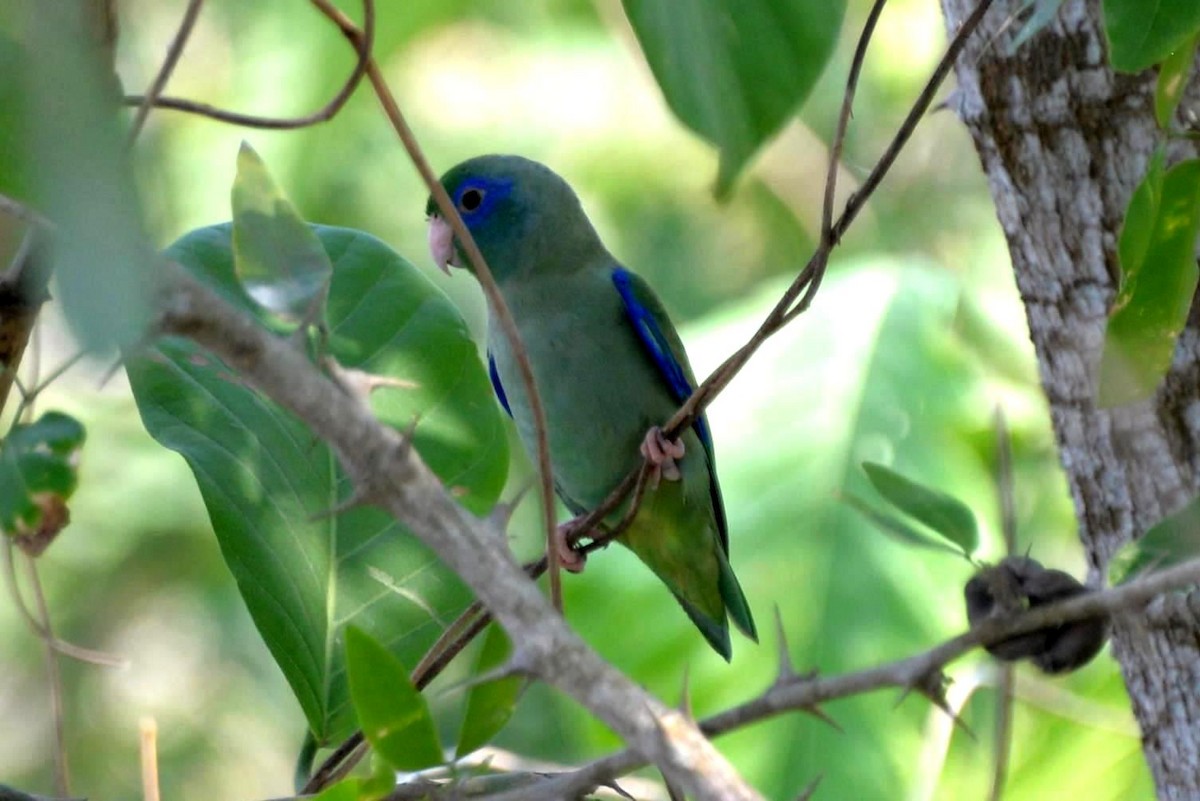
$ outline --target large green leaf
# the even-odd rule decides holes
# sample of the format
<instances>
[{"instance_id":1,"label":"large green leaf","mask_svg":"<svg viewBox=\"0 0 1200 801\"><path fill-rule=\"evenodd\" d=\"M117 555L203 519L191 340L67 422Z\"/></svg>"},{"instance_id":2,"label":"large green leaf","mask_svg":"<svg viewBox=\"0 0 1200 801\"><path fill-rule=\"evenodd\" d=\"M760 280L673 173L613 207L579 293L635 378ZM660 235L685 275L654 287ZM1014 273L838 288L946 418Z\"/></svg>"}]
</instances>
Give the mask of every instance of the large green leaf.
<instances>
[{"instance_id":1,"label":"large green leaf","mask_svg":"<svg viewBox=\"0 0 1200 801\"><path fill-rule=\"evenodd\" d=\"M259 630L292 687L319 743L347 733L352 726L339 636L342 623L353 620L411 667L468 598L467 591L427 548L377 508L358 508L332 516L323 515L349 497L351 488L327 448L290 415L248 388L226 367L185 339L165 338L151 352L127 365L144 425L160 443L183 454L196 477L224 555ZM386 423L402 430L417 420L415 447L467 508L480 513L491 507L503 484L507 467L507 440L475 348L457 311L437 288L381 242L359 231L313 227L335 266L326 315L329 326L328 352L344 366L411 381L414 387L382 389L372 395L373 410ZM167 253L250 315L264 314L239 285L233 270L229 224L194 230L172 246Z\"/></svg>"},{"instance_id":2,"label":"large green leaf","mask_svg":"<svg viewBox=\"0 0 1200 801\"><path fill-rule=\"evenodd\" d=\"M425 698L415 686L403 665L381 644L357 626L347 626L345 633L346 658L351 696L363 735L377 753L387 760L395 770L413 771L441 764L444 760L436 729Z\"/></svg>"},{"instance_id":3,"label":"large green leaf","mask_svg":"<svg viewBox=\"0 0 1200 801\"><path fill-rule=\"evenodd\" d=\"M1161 62L1200 31L1200 4L1192 0L1104 0L1105 25L1110 45L1110 60L1116 69L1128 72L1137 72Z\"/></svg>"},{"instance_id":4,"label":"large green leaf","mask_svg":"<svg viewBox=\"0 0 1200 801\"><path fill-rule=\"evenodd\" d=\"M683 123L719 149L720 159L716 188L718 196L726 195L743 166L765 141L775 134L806 98L833 51L845 9L845 0L623 0L625 10L667 103Z\"/></svg>"},{"instance_id":5,"label":"large green leaf","mask_svg":"<svg viewBox=\"0 0 1200 801\"><path fill-rule=\"evenodd\" d=\"M1198 281L1194 242L1200 229L1200 160L1184 161L1164 173L1160 154L1153 159L1147 174L1132 197L1118 245L1122 276L1121 287L1107 326L1099 380L1099 402L1106 407L1139 401L1152 394L1169 368L1177 339L1185 324Z\"/></svg>"}]
</instances>

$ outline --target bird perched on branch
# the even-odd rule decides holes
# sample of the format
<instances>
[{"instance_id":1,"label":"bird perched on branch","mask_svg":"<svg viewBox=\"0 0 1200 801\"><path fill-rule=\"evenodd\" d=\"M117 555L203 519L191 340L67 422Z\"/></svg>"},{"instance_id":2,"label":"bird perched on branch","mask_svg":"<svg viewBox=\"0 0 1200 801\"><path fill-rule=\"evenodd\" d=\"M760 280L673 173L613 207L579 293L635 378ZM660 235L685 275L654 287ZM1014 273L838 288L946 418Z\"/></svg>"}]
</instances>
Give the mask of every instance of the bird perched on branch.
<instances>
[{"instance_id":1,"label":"bird perched on branch","mask_svg":"<svg viewBox=\"0 0 1200 801\"><path fill-rule=\"evenodd\" d=\"M487 155L468 160L448 171L440 180L484 255L519 331L545 408L553 477L557 494L575 516L596 508L644 456L653 466L645 495L629 528L618 537L665 583L714 649L728 660L731 654L727 618L752 639L757 637L750 609L728 561L728 532L707 422L702 416L676 440L668 440L659 427L691 393L696 382L681 341L657 297L644 280L618 263L605 249L569 184L545 166L517 156ZM488 328L488 367L498 399L514 421L527 452L536 454L536 431L516 357L491 310ZM430 250L437 265L449 274L448 265L474 269L431 197L427 206ZM585 556L565 543L566 525L559 526L555 554L566 570L581 571ZM613 525L624 513L619 507L606 522Z\"/></svg>"}]
</instances>

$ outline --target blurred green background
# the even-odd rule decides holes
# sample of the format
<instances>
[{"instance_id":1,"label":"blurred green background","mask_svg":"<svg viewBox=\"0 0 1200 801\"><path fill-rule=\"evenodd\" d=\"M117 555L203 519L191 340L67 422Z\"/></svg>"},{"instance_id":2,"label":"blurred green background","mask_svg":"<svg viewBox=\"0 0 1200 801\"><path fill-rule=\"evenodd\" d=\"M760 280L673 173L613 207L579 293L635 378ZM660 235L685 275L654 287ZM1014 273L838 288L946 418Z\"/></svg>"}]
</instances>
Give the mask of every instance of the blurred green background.
<instances>
[{"instance_id":1,"label":"blurred green background","mask_svg":"<svg viewBox=\"0 0 1200 801\"><path fill-rule=\"evenodd\" d=\"M857 464L877 460L968 501L984 529L983 557L1001 556L991 413L1002 403L1013 431L1019 541L1035 558L1083 577L1083 560L1002 238L969 138L950 111L931 114L844 242L812 310L769 343L710 409L737 570L764 634L761 646L738 638L732 666L713 655L660 584L622 548L605 551L582 576L567 578L567 617L603 655L668 702L679 698L686 672L697 716L714 712L760 692L772 681L779 644L770 621L778 608L796 666L831 673L863 668L925 648L965 627L960 591L970 566L951 557L910 551L879 534L837 499L841 490L874 498ZM436 169L484 151L517 152L546 162L570 180L613 253L652 282L679 323L698 373L705 375L744 340L808 256L816 233L826 153L851 48L869 3L851 1L840 49L800 116L758 157L726 206L712 201L716 155L670 117L615 0L424 0L381 4L376 54ZM108 365L86 363L55 384L39 404L79 415L90 431L70 527L39 563L56 629L62 638L126 657L128 668L110 669L63 660L73 790L96 800L138 796L137 721L157 720L164 799L253 799L288 795L304 719L253 627L218 551L192 478L179 457L155 445L143 430L122 375L99 386ZM163 246L192 228L227 219L238 144L250 140L307 220L368 230L429 271L478 332L485 310L475 282L435 272L425 252L424 190L368 91L360 91L335 121L298 132L248 131L168 111L153 113L135 154L148 227ZM828 705L844 732L793 714L723 737L717 744L771 799L791 799L817 774L825 775L818 798L983 799L990 775L994 670L977 655L952 666L951 692L975 738L955 730L925 701L888 691ZM167 93L261 114L305 114L331 97L353 64L349 46L305 2L212 0L205 9ZM1051 680L1021 667L1008 799L1154 797L1116 666L1107 653L1073 676ZM942 50L944 28L935 2L894 0L882 17L859 91L841 173L842 195L866 174ZM41 645L9 603L0 605L1 782L45 792L51 789L49 699ZM554 691L535 686L496 745L537 760L575 764L618 748L616 737ZM118 70L129 93L150 83L185 4L127 0L122 3ZM51 307L26 367L53 368L74 348ZM462 703L454 671L429 691L450 743ZM535 506L526 501L511 526L514 549L527 556L539 548ZM515 442L509 496L529 481L530 470Z\"/></svg>"}]
</instances>

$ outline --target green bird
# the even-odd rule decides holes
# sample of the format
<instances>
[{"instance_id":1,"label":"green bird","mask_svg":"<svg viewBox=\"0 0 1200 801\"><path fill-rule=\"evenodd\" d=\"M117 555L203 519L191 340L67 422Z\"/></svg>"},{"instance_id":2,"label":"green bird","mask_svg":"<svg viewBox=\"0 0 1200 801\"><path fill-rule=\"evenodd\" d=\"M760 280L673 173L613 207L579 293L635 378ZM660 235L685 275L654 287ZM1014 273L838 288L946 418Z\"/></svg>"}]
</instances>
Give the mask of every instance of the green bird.
<instances>
[{"instance_id":1,"label":"green bird","mask_svg":"<svg viewBox=\"0 0 1200 801\"><path fill-rule=\"evenodd\" d=\"M659 427L691 393L696 382L679 335L649 285L608 253L567 182L544 165L518 156L488 155L464 161L440 179L488 263L520 332L545 409L554 483L557 494L572 513L579 516L596 507L645 456L655 466L634 522L617 540L632 550L668 587L713 648L727 660L731 658L728 617L750 638L758 640L750 608L729 563L727 522L715 469L713 445L704 416L674 441L667 440ZM497 397L514 421L527 453L536 454L536 437L532 414L513 351L491 310L488 327L488 368ZM449 274L448 265L474 269L431 197L427 205L430 250L437 265ZM565 525L558 528L557 558L568 570L581 571L585 557L565 544ZM620 508L607 521L614 524L624 513Z\"/></svg>"}]
</instances>

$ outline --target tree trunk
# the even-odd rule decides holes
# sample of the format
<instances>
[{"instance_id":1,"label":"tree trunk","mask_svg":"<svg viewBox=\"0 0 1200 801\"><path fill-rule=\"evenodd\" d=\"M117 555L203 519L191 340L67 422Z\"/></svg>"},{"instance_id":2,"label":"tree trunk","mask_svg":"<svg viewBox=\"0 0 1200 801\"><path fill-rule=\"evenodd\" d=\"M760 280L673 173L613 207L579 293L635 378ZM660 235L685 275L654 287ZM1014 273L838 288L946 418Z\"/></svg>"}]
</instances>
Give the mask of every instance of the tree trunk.
<instances>
[{"instance_id":1,"label":"tree trunk","mask_svg":"<svg viewBox=\"0 0 1200 801\"><path fill-rule=\"evenodd\" d=\"M1126 207L1154 149L1162 140L1153 117L1154 71L1134 76L1115 74L1108 65L1099 1L1066 0L1052 25L1010 54L1010 43L1019 25L1006 25L1021 3L998 1L957 62L958 92L952 101L975 142L1007 240L1059 446L1090 567L1089 584L1101 582L1112 554L1197 494L1200 481L1200 317L1194 304L1188 327L1180 338L1169 377L1150 401L1109 411L1096 408L1095 389L1107 314L1118 284L1117 240ZM1142 733L1144 751L1161 799L1198 799L1200 790L1200 603L1167 598L1142 613L1115 622L1112 640ZM978 0L941 0L950 32L954 32ZM1194 70L1185 108L1200 109L1200 87ZM1180 146L1171 156L1195 155L1196 143Z\"/></svg>"}]
</instances>

